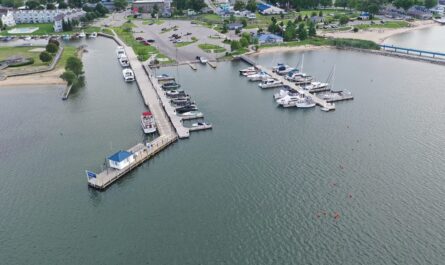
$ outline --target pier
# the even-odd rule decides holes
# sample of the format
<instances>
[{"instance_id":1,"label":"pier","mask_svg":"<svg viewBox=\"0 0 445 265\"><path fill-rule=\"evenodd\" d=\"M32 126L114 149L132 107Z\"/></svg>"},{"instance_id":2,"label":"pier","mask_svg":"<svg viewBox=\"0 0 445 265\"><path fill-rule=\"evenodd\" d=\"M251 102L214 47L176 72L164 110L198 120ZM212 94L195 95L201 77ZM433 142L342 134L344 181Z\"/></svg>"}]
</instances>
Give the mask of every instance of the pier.
<instances>
[{"instance_id":1,"label":"pier","mask_svg":"<svg viewBox=\"0 0 445 265\"><path fill-rule=\"evenodd\" d=\"M445 57L445 53L436 52L423 50L417 49L408 48L400 47L392 45L380 45L381 49L383 49L385 51L389 51L399 53L412 54L420 56L428 56L434 58L439 57L443 57L440 59L444 59Z\"/></svg>"},{"instance_id":2,"label":"pier","mask_svg":"<svg viewBox=\"0 0 445 265\"><path fill-rule=\"evenodd\" d=\"M217 65L216 62L214 62L208 61L207 64L213 68L216 69Z\"/></svg>"},{"instance_id":3,"label":"pier","mask_svg":"<svg viewBox=\"0 0 445 265\"><path fill-rule=\"evenodd\" d=\"M264 72L266 73L273 78L282 82L283 85L287 85L288 86L299 93L304 95L304 96L312 99L316 104L329 111L334 110L335 110L335 104L327 101L318 97L318 96L310 93L310 92L303 89L299 86L294 83L289 81L284 78L284 76L281 76L260 65L257 65L255 61L250 58L246 56L243 55L238 58L253 66L259 70Z\"/></svg>"}]
</instances>

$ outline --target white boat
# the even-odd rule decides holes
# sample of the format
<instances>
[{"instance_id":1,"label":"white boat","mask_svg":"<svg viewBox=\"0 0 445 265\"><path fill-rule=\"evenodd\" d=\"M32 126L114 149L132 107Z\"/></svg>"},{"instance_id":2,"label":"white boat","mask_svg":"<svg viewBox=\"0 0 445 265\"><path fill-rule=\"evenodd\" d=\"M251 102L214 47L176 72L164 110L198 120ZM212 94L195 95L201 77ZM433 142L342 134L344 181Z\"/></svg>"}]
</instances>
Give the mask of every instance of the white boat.
<instances>
[{"instance_id":1,"label":"white boat","mask_svg":"<svg viewBox=\"0 0 445 265\"><path fill-rule=\"evenodd\" d=\"M311 82L309 85L303 86L303 89L311 91L309 90L315 90L325 88L329 86L329 84L328 83L316 82Z\"/></svg>"},{"instance_id":2,"label":"white boat","mask_svg":"<svg viewBox=\"0 0 445 265\"><path fill-rule=\"evenodd\" d=\"M294 71L298 70L298 69L291 67L286 67L283 69L281 68L277 70L276 69L276 73L280 75L285 75L292 71Z\"/></svg>"},{"instance_id":3,"label":"white boat","mask_svg":"<svg viewBox=\"0 0 445 265\"><path fill-rule=\"evenodd\" d=\"M276 72L281 69L281 70L291 67L282 63L279 63L271 69L273 70L271 71Z\"/></svg>"},{"instance_id":4,"label":"white boat","mask_svg":"<svg viewBox=\"0 0 445 265\"><path fill-rule=\"evenodd\" d=\"M257 73L252 75L248 75L247 77L249 81L261 81L266 80L271 77L266 73L264 72L259 72L261 73Z\"/></svg>"},{"instance_id":5,"label":"white boat","mask_svg":"<svg viewBox=\"0 0 445 265\"><path fill-rule=\"evenodd\" d=\"M81 31L83 32L78 33L78 37L81 38L85 38L86 36L85 32Z\"/></svg>"},{"instance_id":6,"label":"white boat","mask_svg":"<svg viewBox=\"0 0 445 265\"><path fill-rule=\"evenodd\" d=\"M198 123L194 123L193 122L192 127L209 126L213 126L211 124L204 122L196 122Z\"/></svg>"},{"instance_id":7,"label":"white boat","mask_svg":"<svg viewBox=\"0 0 445 265\"><path fill-rule=\"evenodd\" d=\"M204 116L202 112L196 111L188 111L190 112L186 112L179 115L180 117L185 118L202 118Z\"/></svg>"},{"instance_id":8,"label":"white boat","mask_svg":"<svg viewBox=\"0 0 445 265\"><path fill-rule=\"evenodd\" d=\"M252 72L256 71L255 67L251 66L253 67L249 67L244 69L239 70L239 73L242 74L246 72Z\"/></svg>"},{"instance_id":9,"label":"white boat","mask_svg":"<svg viewBox=\"0 0 445 265\"><path fill-rule=\"evenodd\" d=\"M296 103L301 100L304 99L304 96L300 94L296 93L294 94L289 94L280 99L276 100L277 104L278 104L283 107L296 107Z\"/></svg>"},{"instance_id":10,"label":"white boat","mask_svg":"<svg viewBox=\"0 0 445 265\"><path fill-rule=\"evenodd\" d=\"M296 107L299 108L310 108L315 107L316 104L315 103L312 99L312 98L307 97L303 99L296 102Z\"/></svg>"},{"instance_id":11,"label":"white boat","mask_svg":"<svg viewBox=\"0 0 445 265\"><path fill-rule=\"evenodd\" d=\"M91 38L96 38L97 36L97 32L93 32L88 36Z\"/></svg>"},{"instance_id":12,"label":"white boat","mask_svg":"<svg viewBox=\"0 0 445 265\"><path fill-rule=\"evenodd\" d=\"M200 56L202 57L199 57L200 62L203 64L207 64L208 60L204 57Z\"/></svg>"},{"instance_id":13,"label":"white boat","mask_svg":"<svg viewBox=\"0 0 445 265\"><path fill-rule=\"evenodd\" d=\"M258 85L261 88L274 88L283 86L283 82L275 79L268 78Z\"/></svg>"},{"instance_id":14,"label":"white boat","mask_svg":"<svg viewBox=\"0 0 445 265\"><path fill-rule=\"evenodd\" d=\"M259 73L258 72L257 70L252 70L250 71L246 71L242 73L242 75L247 77L247 76L255 74Z\"/></svg>"},{"instance_id":15,"label":"white boat","mask_svg":"<svg viewBox=\"0 0 445 265\"><path fill-rule=\"evenodd\" d=\"M123 69L122 73L123 73L124 80L127 82L131 82L135 80L135 78L134 74L132 70L128 68L124 68L126 69Z\"/></svg>"},{"instance_id":16,"label":"white boat","mask_svg":"<svg viewBox=\"0 0 445 265\"><path fill-rule=\"evenodd\" d=\"M290 90L280 89L280 91L274 94L274 99L277 100L283 98L288 95L289 95L290 92L288 91Z\"/></svg>"},{"instance_id":17,"label":"white boat","mask_svg":"<svg viewBox=\"0 0 445 265\"><path fill-rule=\"evenodd\" d=\"M122 56L126 56L125 51L123 46L118 46L116 49L116 54L117 58L120 58Z\"/></svg>"},{"instance_id":18,"label":"white boat","mask_svg":"<svg viewBox=\"0 0 445 265\"><path fill-rule=\"evenodd\" d=\"M433 19L434 21L442 25L445 25L445 18L442 18L438 19Z\"/></svg>"},{"instance_id":19,"label":"white boat","mask_svg":"<svg viewBox=\"0 0 445 265\"><path fill-rule=\"evenodd\" d=\"M141 116L141 125L143 129L144 133L148 134L150 133L154 133L156 130L156 125L155 120L151 112L143 112Z\"/></svg>"},{"instance_id":20,"label":"white boat","mask_svg":"<svg viewBox=\"0 0 445 265\"><path fill-rule=\"evenodd\" d=\"M122 55L118 60L121 66L123 67L127 67L129 66L129 62L127 57L124 55Z\"/></svg>"}]
</instances>

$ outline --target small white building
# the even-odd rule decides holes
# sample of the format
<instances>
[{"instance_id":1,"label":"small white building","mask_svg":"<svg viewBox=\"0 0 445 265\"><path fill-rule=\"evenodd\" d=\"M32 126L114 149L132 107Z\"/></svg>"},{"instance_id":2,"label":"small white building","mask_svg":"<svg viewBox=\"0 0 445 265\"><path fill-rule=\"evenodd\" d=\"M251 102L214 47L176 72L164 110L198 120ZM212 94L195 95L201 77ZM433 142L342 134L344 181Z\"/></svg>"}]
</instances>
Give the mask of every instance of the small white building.
<instances>
[{"instance_id":1,"label":"small white building","mask_svg":"<svg viewBox=\"0 0 445 265\"><path fill-rule=\"evenodd\" d=\"M5 9L1 8L0 11L0 17L3 25L7 27L15 26L16 24L14 19L13 14L10 9Z\"/></svg>"},{"instance_id":2,"label":"small white building","mask_svg":"<svg viewBox=\"0 0 445 265\"><path fill-rule=\"evenodd\" d=\"M108 158L108 162L110 167L115 168L120 170L130 165L135 159L134 160L134 155L132 152L124 151L118 151L118 152L109 157Z\"/></svg>"}]
</instances>

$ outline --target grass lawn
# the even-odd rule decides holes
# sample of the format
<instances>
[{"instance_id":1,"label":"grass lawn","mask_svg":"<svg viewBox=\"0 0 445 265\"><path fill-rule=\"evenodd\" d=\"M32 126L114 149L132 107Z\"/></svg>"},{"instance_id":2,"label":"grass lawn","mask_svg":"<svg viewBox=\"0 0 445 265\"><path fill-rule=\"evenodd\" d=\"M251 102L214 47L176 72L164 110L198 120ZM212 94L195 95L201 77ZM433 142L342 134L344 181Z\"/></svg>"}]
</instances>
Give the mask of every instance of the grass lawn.
<instances>
[{"instance_id":1,"label":"grass lawn","mask_svg":"<svg viewBox=\"0 0 445 265\"><path fill-rule=\"evenodd\" d=\"M25 58L33 58L35 62L31 65L25 66L23 67L45 66L50 64L42 62L39 58L40 52L35 52L29 51L38 48L46 48L44 47L32 46L28 46L26 47L1 47L0 50L0 61L8 58L14 56L21 56Z\"/></svg>"},{"instance_id":2,"label":"grass lawn","mask_svg":"<svg viewBox=\"0 0 445 265\"><path fill-rule=\"evenodd\" d=\"M151 55L156 54L157 58L168 58L165 56L161 55L155 47L151 46L146 46L141 43L134 38L131 28L135 26L134 24L126 22L120 27L113 27L113 29L119 37L123 41L129 46L131 46L136 54L137 54L140 61L144 61L148 59ZM170 59L166 61L163 61L163 63L171 63L175 61Z\"/></svg>"},{"instance_id":3,"label":"grass lawn","mask_svg":"<svg viewBox=\"0 0 445 265\"><path fill-rule=\"evenodd\" d=\"M293 47L306 45L321 46L327 46L348 47L352 47L366 49L376 49L376 50L380 49L379 45L371 41L355 39L346 39L338 38L332 39L317 37L313 37L302 41L293 41L276 44L261 45L260 48L275 47L279 46L286 47Z\"/></svg>"},{"instance_id":4,"label":"grass lawn","mask_svg":"<svg viewBox=\"0 0 445 265\"><path fill-rule=\"evenodd\" d=\"M162 25L165 21L166 20L160 19L144 19L142 24L146 25L151 24Z\"/></svg>"},{"instance_id":5,"label":"grass lawn","mask_svg":"<svg viewBox=\"0 0 445 265\"><path fill-rule=\"evenodd\" d=\"M174 45L177 47L182 47L187 46L194 43L198 41L198 39L196 38L192 38L192 41L189 41L177 43Z\"/></svg>"},{"instance_id":6,"label":"grass lawn","mask_svg":"<svg viewBox=\"0 0 445 265\"><path fill-rule=\"evenodd\" d=\"M226 49L217 45L209 44L199 44L198 47L204 51L208 53L218 53L225 52L226 50Z\"/></svg>"},{"instance_id":7,"label":"grass lawn","mask_svg":"<svg viewBox=\"0 0 445 265\"><path fill-rule=\"evenodd\" d=\"M7 29L0 32L0 35L5 36L10 36L29 35L48 35L54 33L53 23L41 24L36 23L34 24L19 24L13 27L8 27ZM23 33L17 34L11 34L6 31L13 29L14 28L34 28L32 27L36 27L40 28L36 31L32 33L27 34Z\"/></svg>"},{"instance_id":8,"label":"grass lawn","mask_svg":"<svg viewBox=\"0 0 445 265\"><path fill-rule=\"evenodd\" d=\"M102 30L101 31L106 34L113 35L114 35L112 31L111 30L111 29L106 28L102 28Z\"/></svg>"},{"instance_id":9,"label":"grass lawn","mask_svg":"<svg viewBox=\"0 0 445 265\"><path fill-rule=\"evenodd\" d=\"M60 59L56 66L56 68L64 68L66 63L67 59L72 56L76 56L77 55L77 51L76 47L70 46L64 46L64 50Z\"/></svg>"},{"instance_id":10,"label":"grass lawn","mask_svg":"<svg viewBox=\"0 0 445 265\"><path fill-rule=\"evenodd\" d=\"M409 23L405 21L390 21L382 24L378 22L374 24L370 25L366 24L367 25L361 25L353 26L359 29L381 28L394 29L408 27L409 25Z\"/></svg>"}]
</instances>

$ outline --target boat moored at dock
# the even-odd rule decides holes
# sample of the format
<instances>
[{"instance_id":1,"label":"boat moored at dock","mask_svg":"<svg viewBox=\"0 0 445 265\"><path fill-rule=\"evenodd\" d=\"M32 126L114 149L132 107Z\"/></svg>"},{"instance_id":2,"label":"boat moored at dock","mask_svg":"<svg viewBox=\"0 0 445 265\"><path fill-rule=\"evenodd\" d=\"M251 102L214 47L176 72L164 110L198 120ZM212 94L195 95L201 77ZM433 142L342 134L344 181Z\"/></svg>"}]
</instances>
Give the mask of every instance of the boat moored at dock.
<instances>
[{"instance_id":1,"label":"boat moored at dock","mask_svg":"<svg viewBox=\"0 0 445 265\"><path fill-rule=\"evenodd\" d=\"M124 55L122 55L122 57L121 55L119 59L118 57L118 60L121 66L124 67L129 67L129 63L128 58Z\"/></svg>"},{"instance_id":2,"label":"boat moored at dock","mask_svg":"<svg viewBox=\"0 0 445 265\"><path fill-rule=\"evenodd\" d=\"M162 88L165 90L173 90L177 89L181 87L182 86L174 81L171 82L169 82L162 84Z\"/></svg>"},{"instance_id":3,"label":"boat moored at dock","mask_svg":"<svg viewBox=\"0 0 445 265\"><path fill-rule=\"evenodd\" d=\"M154 117L151 112L143 112L141 116L141 125L144 132L146 134L154 133L156 130L156 125Z\"/></svg>"},{"instance_id":4,"label":"boat moored at dock","mask_svg":"<svg viewBox=\"0 0 445 265\"><path fill-rule=\"evenodd\" d=\"M248 75L247 77L249 81L262 81L266 80L270 78L270 75L266 74L268 73L262 72L258 72L260 73L251 74L253 75Z\"/></svg>"},{"instance_id":5,"label":"boat moored at dock","mask_svg":"<svg viewBox=\"0 0 445 265\"><path fill-rule=\"evenodd\" d=\"M122 72L124 80L126 81L124 82L130 82L135 81L135 77L133 71L131 69L127 68L124 68Z\"/></svg>"},{"instance_id":6,"label":"boat moored at dock","mask_svg":"<svg viewBox=\"0 0 445 265\"><path fill-rule=\"evenodd\" d=\"M283 82L273 78L268 78L258 85L259 87L264 89L265 88L274 88L283 86Z\"/></svg>"}]
</instances>

